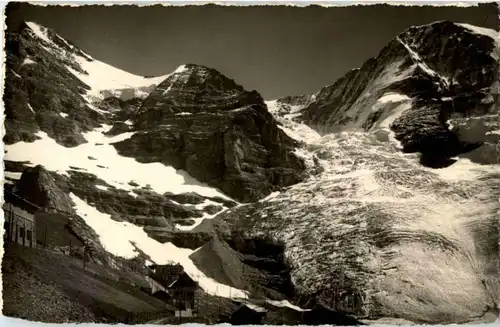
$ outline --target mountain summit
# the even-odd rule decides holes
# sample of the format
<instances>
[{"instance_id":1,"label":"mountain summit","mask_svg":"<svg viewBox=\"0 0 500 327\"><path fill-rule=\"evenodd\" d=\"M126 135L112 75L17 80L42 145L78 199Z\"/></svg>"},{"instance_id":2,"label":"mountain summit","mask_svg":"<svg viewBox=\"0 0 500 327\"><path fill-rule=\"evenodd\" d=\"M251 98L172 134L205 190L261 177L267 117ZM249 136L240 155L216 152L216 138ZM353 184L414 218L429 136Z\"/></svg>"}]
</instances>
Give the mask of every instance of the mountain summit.
<instances>
[{"instance_id":1,"label":"mountain summit","mask_svg":"<svg viewBox=\"0 0 500 327\"><path fill-rule=\"evenodd\" d=\"M59 234L76 236L93 264L136 276L127 286L134 290L150 280L153 267L182 271L196 282L204 299L204 323L226 322L238 302L270 324L358 324L384 321L426 323L457 323L489 320L500 300L498 223L500 166L498 161L499 39L495 31L445 21L410 28L394 38L377 56L316 93L265 101L257 91L249 91L214 69L196 64L183 64L171 73L157 77L135 76L99 61L45 27L28 21L17 32L8 33L5 93L5 193L28 201L46 216L55 216L62 223L49 226ZM5 299L5 312L19 315L12 303ZM57 278L46 285L63 285ZM33 290L45 296L43 287ZM218 312L214 302L224 308Z\"/></svg>"}]
</instances>

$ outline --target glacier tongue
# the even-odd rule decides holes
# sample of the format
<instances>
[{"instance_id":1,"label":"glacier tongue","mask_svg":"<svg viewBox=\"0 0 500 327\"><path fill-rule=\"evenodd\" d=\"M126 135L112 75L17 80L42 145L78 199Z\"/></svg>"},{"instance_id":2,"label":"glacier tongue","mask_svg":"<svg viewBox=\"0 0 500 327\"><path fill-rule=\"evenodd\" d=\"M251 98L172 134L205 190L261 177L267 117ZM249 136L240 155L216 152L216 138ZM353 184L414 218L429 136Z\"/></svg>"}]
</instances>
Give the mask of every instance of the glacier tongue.
<instances>
[{"instance_id":1,"label":"glacier tongue","mask_svg":"<svg viewBox=\"0 0 500 327\"><path fill-rule=\"evenodd\" d=\"M494 225L495 215L499 210L500 189L492 187L500 176L500 165L480 165L463 158L447 168L433 169L420 166L417 154L405 154L377 139L372 133L352 131L322 135L293 119L293 114L280 114L280 103L268 100L267 105L290 136L303 142L302 151L315 158L316 165L321 165L322 173L292 187L264 203L250 220L251 233L259 234L263 230L268 230L274 239L286 242L285 256L295 265L291 273L295 284L300 289L323 292L325 302L334 306L338 304L328 302L334 291L326 286L335 283L332 271L343 278L341 282L362 294L365 314L378 314L376 303L392 313L383 313L387 317L400 317L414 321L431 321L443 314L454 315L454 319L467 319L495 301L495 284L499 282L498 277L490 274L498 258L487 250L496 237ZM395 94L387 94L378 101L410 105L409 98ZM388 128L390 120L378 127Z\"/></svg>"}]
</instances>

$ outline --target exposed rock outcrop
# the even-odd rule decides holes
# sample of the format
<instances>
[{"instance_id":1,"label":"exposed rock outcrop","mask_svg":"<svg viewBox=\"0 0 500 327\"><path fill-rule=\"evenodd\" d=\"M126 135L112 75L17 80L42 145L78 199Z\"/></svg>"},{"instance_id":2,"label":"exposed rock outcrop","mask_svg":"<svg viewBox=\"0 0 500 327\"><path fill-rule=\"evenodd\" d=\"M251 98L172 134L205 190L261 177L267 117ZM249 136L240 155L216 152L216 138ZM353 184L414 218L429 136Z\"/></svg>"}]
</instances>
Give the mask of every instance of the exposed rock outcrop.
<instances>
[{"instance_id":1,"label":"exposed rock outcrop","mask_svg":"<svg viewBox=\"0 0 500 327\"><path fill-rule=\"evenodd\" d=\"M21 176L21 178L17 184L17 193L30 202L44 208L69 213L73 212L71 201L68 194L68 186L65 178L56 174L49 172L42 166L37 166L33 168L27 168Z\"/></svg>"}]
</instances>

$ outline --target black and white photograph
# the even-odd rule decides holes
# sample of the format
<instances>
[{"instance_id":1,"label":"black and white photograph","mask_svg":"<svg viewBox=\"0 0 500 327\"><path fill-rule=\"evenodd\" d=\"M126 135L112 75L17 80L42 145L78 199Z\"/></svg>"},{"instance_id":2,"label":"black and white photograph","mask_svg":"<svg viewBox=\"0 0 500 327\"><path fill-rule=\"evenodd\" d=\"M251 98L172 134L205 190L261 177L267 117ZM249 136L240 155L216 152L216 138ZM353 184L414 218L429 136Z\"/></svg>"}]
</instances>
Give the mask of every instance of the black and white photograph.
<instances>
[{"instance_id":1,"label":"black and white photograph","mask_svg":"<svg viewBox=\"0 0 500 327\"><path fill-rule=\"evenodd\" d=\"M3 96L3 203L2 314L13 322L175 325L183 324L280 325L430 325L494 323L500 314L500 12L498 3L414 4L328 2L314 3L200 3L136 2L87 4L86 3L10 2L4 6Z\"/></svg>"}]
</instances>

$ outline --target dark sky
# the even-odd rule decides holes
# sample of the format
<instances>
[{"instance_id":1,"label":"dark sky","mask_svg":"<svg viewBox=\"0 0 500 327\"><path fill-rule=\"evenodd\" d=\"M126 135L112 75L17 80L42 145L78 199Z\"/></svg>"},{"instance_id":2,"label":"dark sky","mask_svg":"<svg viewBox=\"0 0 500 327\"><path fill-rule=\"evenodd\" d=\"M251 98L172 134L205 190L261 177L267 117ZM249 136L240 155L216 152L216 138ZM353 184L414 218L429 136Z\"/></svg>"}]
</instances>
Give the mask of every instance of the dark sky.
<instances>
[{"instance_id":1,"label":"dark sky","mask_svg":"<svg viewBox=\"0 0 500 327\"><path fill-rule=\"evenodd\" d=\"M339 7L326 8L315 6L306 7L264 6L255 7L213 6L166 7L158 5L146 7L124 6L84 6L74 7L52 6L34 6L23 3L11 3L7 13L9 26L14 26L23 20L34 21L53 29L63 37L68 39L95 58L135 74L144 75L159 75L168 73L183 63L197 63L215 68L249 89L256 89L267 99L290 95L315 92L321 87L332 83L350 69L360 67L364 61L378 53L386 43L410 26L425 24L439 20L449 20L497 29L499 24L497 6L489 4L472 7L413 7L383 5Z\"/></svg>"}]
</instances>

